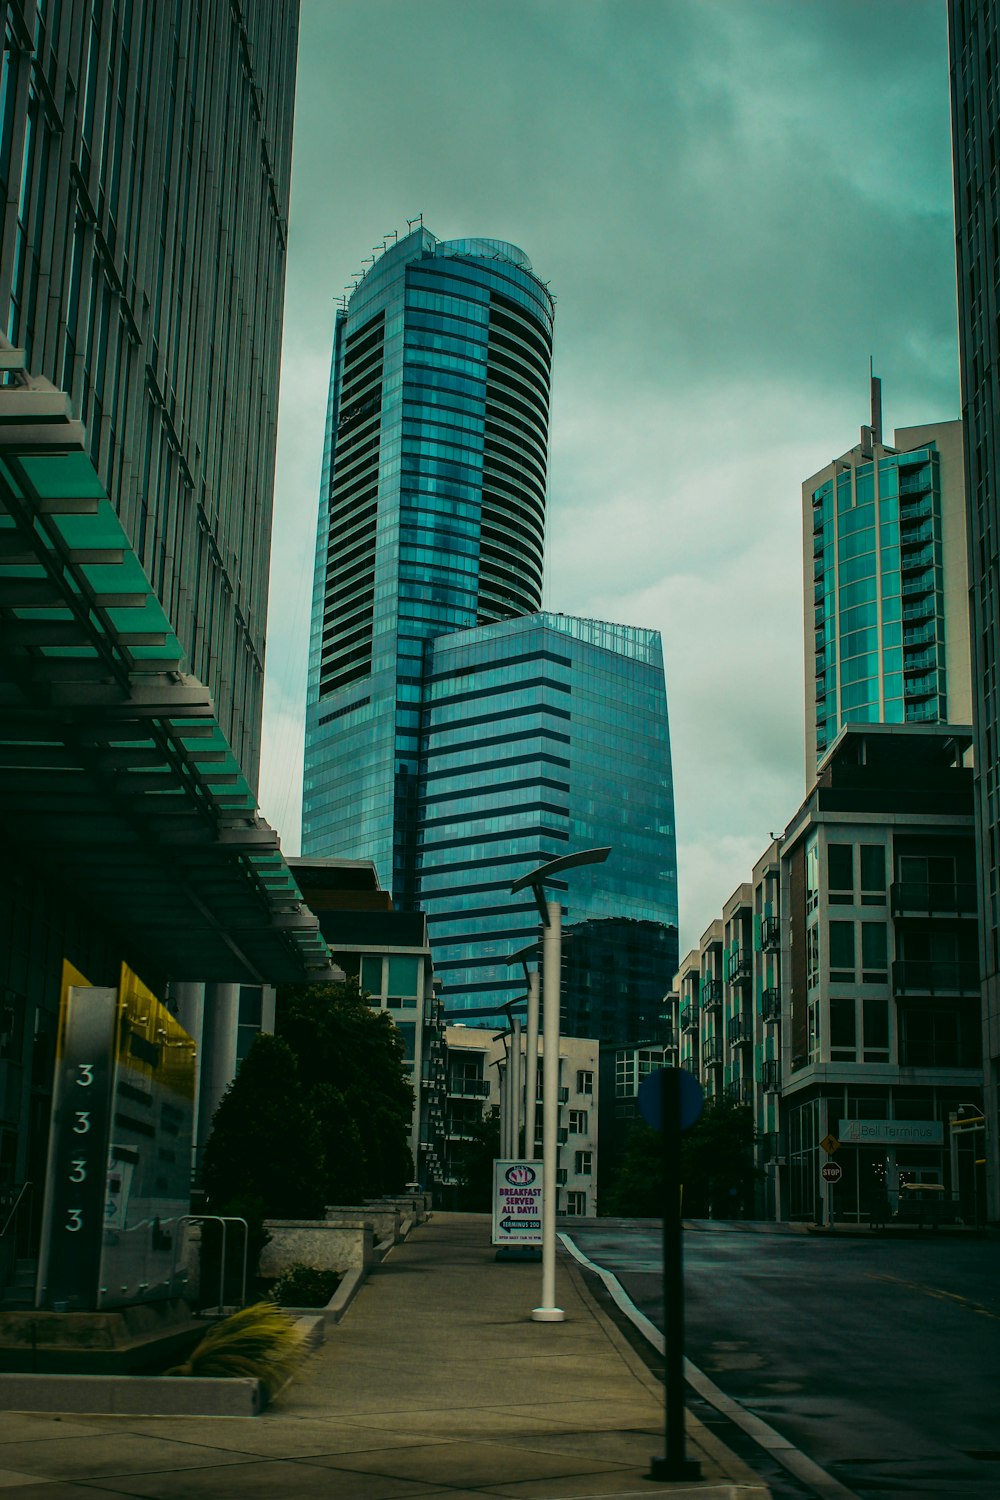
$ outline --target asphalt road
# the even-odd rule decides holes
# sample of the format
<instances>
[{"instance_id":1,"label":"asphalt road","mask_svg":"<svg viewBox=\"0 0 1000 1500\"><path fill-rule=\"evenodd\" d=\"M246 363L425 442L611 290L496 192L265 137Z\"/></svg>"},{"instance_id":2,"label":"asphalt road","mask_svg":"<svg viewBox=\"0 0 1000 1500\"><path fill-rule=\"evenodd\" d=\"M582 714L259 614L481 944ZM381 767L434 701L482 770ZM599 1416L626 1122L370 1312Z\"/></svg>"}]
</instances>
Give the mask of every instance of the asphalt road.
<instances>
[{"instance_id":1,"label":"asphalt road","mask_svg":"<svg viewBox=\"0 0 1000 1500\"><path fill-rule=\"evenodd\" d=\"M705 1224L684 1231L687 1356L725 1392L755 1413L865 1500L907 1496L951 1500L996 1500L1000 1492L1000 1240L936 1237L896 1240L753 1231L737 1225ZM659 1229L652 1221L599 1220L572 1226L572 1237L586 1257L616 1274L633 1301L662 1329Z\"/></svg>"}]
</instances>

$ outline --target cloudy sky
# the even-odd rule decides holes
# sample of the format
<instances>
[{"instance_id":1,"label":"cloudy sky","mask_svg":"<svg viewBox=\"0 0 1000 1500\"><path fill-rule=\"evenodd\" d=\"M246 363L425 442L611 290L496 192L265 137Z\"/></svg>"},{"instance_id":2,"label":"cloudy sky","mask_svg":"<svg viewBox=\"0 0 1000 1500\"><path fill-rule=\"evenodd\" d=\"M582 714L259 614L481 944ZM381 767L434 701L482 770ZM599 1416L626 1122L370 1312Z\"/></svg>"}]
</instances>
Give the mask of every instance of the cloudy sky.
<instances>
[{"instance_id":1,"label":"cloudy sky","mask_svg":"<svg viewBox=\"0 0 1000 1500\"><path fill-rule=\"evenodd\" d=\"M866 415L869 354L883 378L887 428L959 415L945 0L317 0L302 0L269 631L262 806L289 854L298 852L306 656L315 521L335 299L375 245L420 212L436 236L494 235L522 245L557 297L545 607L657 628L663 636L670 708L679 854L682 953L691 946L804 795L800 482L854 442Z\"/></svg>"}]
</instances>

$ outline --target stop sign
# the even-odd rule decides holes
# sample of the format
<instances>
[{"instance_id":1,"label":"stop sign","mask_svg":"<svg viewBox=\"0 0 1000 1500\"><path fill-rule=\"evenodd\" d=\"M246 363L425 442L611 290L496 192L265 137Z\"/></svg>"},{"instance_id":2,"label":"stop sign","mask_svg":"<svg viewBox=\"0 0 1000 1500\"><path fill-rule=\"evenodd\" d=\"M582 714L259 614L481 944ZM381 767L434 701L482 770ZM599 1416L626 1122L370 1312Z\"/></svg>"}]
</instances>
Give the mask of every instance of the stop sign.
<instances>
[{"instance_id":1,"label":"stop sign","mask_svg":"<svg viewBox=\"0 0 1000 1500\"><path fill-rule=\"evenodd\" d=\"M843 1174L842 1169L836 1162L827 1162L822 1165L821 1170L821 1176L826 1182L834 1183L840 1180Z\"/></svg>"}]
</instances>

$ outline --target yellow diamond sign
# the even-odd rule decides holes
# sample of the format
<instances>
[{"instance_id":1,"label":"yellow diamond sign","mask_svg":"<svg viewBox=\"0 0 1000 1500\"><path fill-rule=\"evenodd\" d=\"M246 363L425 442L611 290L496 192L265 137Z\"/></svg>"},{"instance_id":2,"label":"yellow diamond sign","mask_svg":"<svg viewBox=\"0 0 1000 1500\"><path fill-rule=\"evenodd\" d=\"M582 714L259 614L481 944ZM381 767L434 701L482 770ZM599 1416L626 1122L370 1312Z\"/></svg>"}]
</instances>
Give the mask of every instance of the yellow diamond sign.
<instances>
[{"instance_id":1,"label":"yellow diamond sign","mask_svg":"<svg viewBox=\"0 0 1000 1500\"><path fill-rule=\"evenodd\" d=\"M839 1149L841 1142L831 1133L826 1136L820 1143L821 1147L831 1156Z\"/></svg>"}]
</instances>

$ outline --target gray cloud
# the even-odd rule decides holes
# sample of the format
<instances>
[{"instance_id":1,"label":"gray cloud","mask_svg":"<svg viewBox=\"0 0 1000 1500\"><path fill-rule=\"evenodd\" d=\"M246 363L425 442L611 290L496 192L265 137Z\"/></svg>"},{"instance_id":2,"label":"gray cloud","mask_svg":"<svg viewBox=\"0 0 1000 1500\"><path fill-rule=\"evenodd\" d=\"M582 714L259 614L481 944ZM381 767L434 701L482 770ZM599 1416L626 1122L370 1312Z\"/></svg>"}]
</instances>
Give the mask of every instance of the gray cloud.
<instances>
[{"instance_id":1,"label":"gray cloud","mask_svg":"<svg viewBox=\"0 0 1000 1500\"><path fill-rule=\"evenodd\" d=\"M888 419L901 425L957 415L958 397L945 16L939 0L754 0L508 0L500 7L455 0L379 0L333 5L306 2L302 17L268 667L263 806L279 822L288 850L297 848L298 762L316 504L334 298L384 234L421 209L435 234L495 234L522 244L558 296L546 604L657 627L665 635L681 857L682 944L692 943L802 796L802 643L799 483L854 440L864 413L868 354L884 376Z\"/></svg>"}]
</instances>

